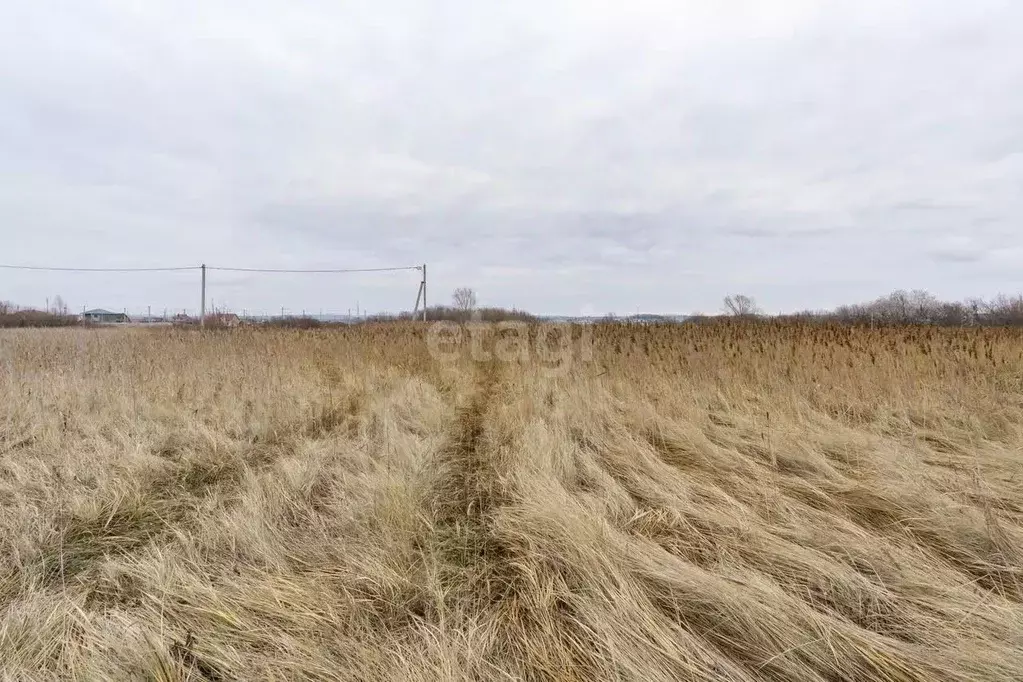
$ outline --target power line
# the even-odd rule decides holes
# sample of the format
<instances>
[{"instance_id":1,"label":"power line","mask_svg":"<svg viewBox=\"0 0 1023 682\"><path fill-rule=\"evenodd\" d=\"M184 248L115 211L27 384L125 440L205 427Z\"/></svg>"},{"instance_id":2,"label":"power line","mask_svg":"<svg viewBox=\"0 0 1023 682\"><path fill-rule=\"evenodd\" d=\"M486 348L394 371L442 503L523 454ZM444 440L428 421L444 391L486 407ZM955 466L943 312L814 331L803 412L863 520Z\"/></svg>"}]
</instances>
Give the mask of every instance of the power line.
<instances>
[{"instance_id":1,"label":"power line","mask_svg":"<svg viewBox=\"0 0 1023 682\"><path fill-rule=\"evenodd\" d=\"M54 267L11 265L0 264L0 269L19 270L63 272L158 272L199 270L202 266L168 267L130 268L99 268L77 267Z\"/></svg>"},{"instance_id":2,"label":"power line","mask_svg":"<svg viewBox=\"0 0 1023 682\"><path fill-rule=\"evenodd\" d=\"M38 271L63 272L109 272L113 273L146 272L188 271L202 270L202 266L166 267L120 268L68 267L56 267L13 265L0 264L0 269ZM402 271L422 270L422 266L347 269L270 269L206 266L207 270L238 272L267 273L297 273L302 274L331 273L335 274L373 272Z\"/></svg>"},{"instance_id":3,"label":"power line","mask_svg":"<svg viewBox=\"0 0 1023 682\"><path fill-rule=\"evenodd\" d=\"M160 272L181 271L201 271L201 291L200 324L205 323L206 314L207 270L230 272L259 273L286 273L309 274L322 273L329 274L419 271L423 274L416 303L417 310L421 299L423 304L423 319L426 320L426 265L397 267L358 268L306 269L253 268L207 266L205 263L199 266L165 267L106 268L102 267L55 267L0 264L0 269L24 271L66 272L114 273Z\"/></svg>"},{"instance_id":4,"label":"power line","mask_svg":"<svg viewBox=\"0 0 1023 682\"><path fill-rule=\"evenodd\" d=\"M227 267L207 266L207 270L238 272L269 273L298 273L302 274L329 273L333 274L344 273L380 272L403 271L422 270L422 266L391 267L375 268L343 269L271 269L249 268Z\"/></svg>"}]
</instances>

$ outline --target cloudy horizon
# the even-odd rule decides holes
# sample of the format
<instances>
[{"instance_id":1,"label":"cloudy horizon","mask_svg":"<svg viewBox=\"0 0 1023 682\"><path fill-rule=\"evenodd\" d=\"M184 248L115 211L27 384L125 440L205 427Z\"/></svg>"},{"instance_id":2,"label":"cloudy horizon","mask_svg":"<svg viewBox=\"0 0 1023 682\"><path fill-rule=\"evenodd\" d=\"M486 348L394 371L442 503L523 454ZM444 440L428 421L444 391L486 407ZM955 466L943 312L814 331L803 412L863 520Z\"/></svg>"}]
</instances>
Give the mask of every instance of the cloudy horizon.
<instances>
[{"instance_id":1,"label":"cloudy horizon","mask_svg":"<svg viewBox=\"0 0 1023 682\"><path fill-rule=\"evenodd\" d=\"M714 313L727 293L749 293L769 312L822 308L872 299L896 289L926 289L947 300L1023 291L1019 221L1023 214L1023 6L1006 1L940 2L685 1L472 3L466 0L325 2L179 3L92 0L84 2L20 3L0 9L0 264L69 267L225 266L259 268L369 268L429 264L430 303L447 303L454 287L473 286L481 303L549 314ZM240 311L397 311L413 307L418 272L341 275L209 274L211 303ZM59 294L72 307L198 309L198 273L48 273L0 270L0 299L35 306Z\"/></svg>"}]
</instances>

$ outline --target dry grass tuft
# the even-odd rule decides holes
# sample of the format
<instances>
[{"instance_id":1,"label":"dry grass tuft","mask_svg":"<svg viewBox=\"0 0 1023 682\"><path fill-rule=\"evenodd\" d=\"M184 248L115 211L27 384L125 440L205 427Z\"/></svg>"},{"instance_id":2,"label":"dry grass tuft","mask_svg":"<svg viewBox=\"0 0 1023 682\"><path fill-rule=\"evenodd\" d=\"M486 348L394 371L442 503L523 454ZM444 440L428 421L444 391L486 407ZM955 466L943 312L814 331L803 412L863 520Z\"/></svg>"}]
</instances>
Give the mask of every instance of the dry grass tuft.
<instances>
[{"instance_id":1,"label":"dry grass tuft","mask_svg":"<svg viewBox=\"0 0 1023 682\"><path fill-rule=\"evenodd\" d=\"M442 362L430 356L424 326L397 324L338 330L221 331L11 330L0 333L0 679L307 680L565 679L696 680L1020 680L1023 668L1023 335L1014 330L877 329L767 323L696 326L599 326L592 331L592 360L561 367L539 359L473 361L467 339L460 359ZM484 349L506 340L484 332Z\"/></svg>"}]
</instances>

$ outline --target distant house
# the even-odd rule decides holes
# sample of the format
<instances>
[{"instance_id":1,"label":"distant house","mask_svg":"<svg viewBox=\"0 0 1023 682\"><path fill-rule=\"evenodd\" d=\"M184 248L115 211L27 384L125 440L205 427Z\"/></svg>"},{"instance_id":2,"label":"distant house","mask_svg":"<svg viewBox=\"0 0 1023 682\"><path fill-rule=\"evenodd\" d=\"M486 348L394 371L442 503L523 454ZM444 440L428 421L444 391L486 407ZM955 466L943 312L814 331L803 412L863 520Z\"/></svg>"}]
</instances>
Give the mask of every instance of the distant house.
<instances>
[{"instance_id":1,"label":"distant house","mask_svg":"<svg viewBox=\"0 0 1023 682\"><path fill-rule=\"evenodd\" d=\"M223 312L221 313L215 313L206 317L206 324L211 326L226 327L238 327L241 323L241 319L236 313L227 313Z\"/></svg>"},{"instance_id":2,"label":"distant house","mask_svg":"<svg viewBox=\"0 0 1023 682\"><path fill-rule=\"evenodd\" d=\"M630 322L641 324L661 324L674 321L671 319L662 315L648 314L636 314L625 318Z\"/></svg>"},{"instance_id":3,"label":"distant house","mask_svg":"<svg viewBox=\"0 0 1023 682\"><path fill-rule=\"evenodd\" d=\"M103 309L93 309L82 313L81 318L83 321L101 324L123 324L131 321L128 315L124 313L113 312Z\"/></svg>"}]
</instances>

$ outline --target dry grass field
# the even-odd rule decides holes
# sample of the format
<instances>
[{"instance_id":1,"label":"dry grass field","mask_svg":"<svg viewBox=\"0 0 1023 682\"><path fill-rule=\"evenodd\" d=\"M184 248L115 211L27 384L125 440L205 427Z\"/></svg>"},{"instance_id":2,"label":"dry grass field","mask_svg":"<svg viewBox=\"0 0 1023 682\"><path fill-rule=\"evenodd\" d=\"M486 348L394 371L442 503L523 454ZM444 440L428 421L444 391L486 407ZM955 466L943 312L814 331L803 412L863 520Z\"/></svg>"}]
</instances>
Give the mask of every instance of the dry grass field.
<instances>
[{"instance_id":1,"label":"dry grass field","mask_svg":"<svg viewBox=\"0 0 1023 682\"><path fill-rule=\"evenodd\" d=\"M478 356L508 341L491 329L452 348L444 360L429 351L426 328L412 324L316 331L14 330L0 333L0 680L797 680L1021 680L1023 672L1023 334L1010 330L860 329L763 323L675 327L601 326L574 341L571 364L537 357L531 342L515 362Z\"/></svg>"}]
</instances>

